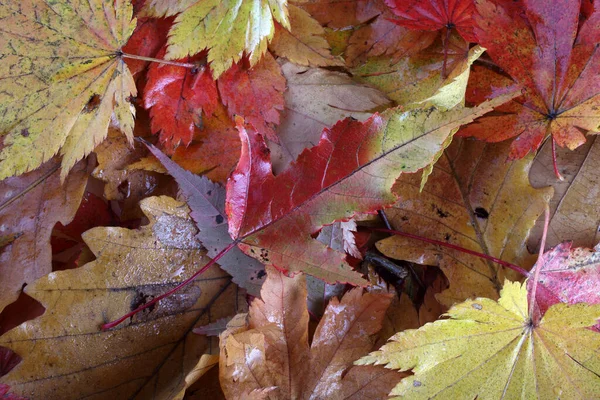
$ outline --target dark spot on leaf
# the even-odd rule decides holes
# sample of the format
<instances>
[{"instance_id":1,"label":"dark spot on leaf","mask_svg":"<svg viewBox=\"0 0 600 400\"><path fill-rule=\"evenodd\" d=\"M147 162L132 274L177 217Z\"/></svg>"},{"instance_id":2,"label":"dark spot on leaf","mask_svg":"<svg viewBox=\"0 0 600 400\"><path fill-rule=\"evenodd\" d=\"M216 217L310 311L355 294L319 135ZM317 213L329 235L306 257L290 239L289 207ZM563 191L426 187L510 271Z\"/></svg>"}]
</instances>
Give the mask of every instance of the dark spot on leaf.
<instances>
[{"instance_id":1,"label":"dark spot on leaf","mask_svg":"<svg viewBox=\"0 0 600 400\"><path fill-rule=\"evenodd\" d=\"M450 214L444 211L438 207L434 206L439 217L441 218L445 218L449 216Z\"/></svg>"},{"instance_id":2,"label":"dark spot on leaf","mask_svg":"<svg viewBox=\"0 0 600 400\"><path fill-rule=\"evenodd\" d=\"M90 59L88 60L86 60L81 63L82 65L86 65L91 63L94 61Z\"/></svg>"},{"instance_id":3,"label":"dark spot on leaf","mask_svg":"<svg viewBox=\"0 0 600 400\"><path fill-rule=\"evenodd\" d=\"M143 292L137 292L136 295L132 301L130 306L130 310L132 311L151 300L153 296L148 295ZM147 308L148 312L151 312L155 307L155 305L151 305L151 306Z\"/></svg>"},{"instance_id":4,"label":"dark spot on leaf","mask_svg":"<svg viewBox=\"0 0 600 400\"><path fill-rule=\"evenodd\" d=\"M21 131L21 135L24 137L28 137L30 134L27 128L26 128Z\"/></svg>"},{"instance_id":5,"label":"dark spot on leaf","mask_svg":"<svg viewBox=\"0 0 600 400\"><path fill-rule=\"evenodd\" d=\"M212 190L210 190L207 192L207 196L211 196L212 194Z\"/></svg>"},{"instance_id":6,"label":"dark spot on leaf","mask_svg":"<svg viewBox=\"0 0 600 400\"><path fill-rule=\"evenodd\" d=\"M445 240L448 241L450 240L451 236L450 234L446 234L445 236Z\"/></svg>"},{"instance_id":7,"label":"dark spot on leaf","mask_svg":"<svg viewBox=\"0 0 600 400\"><path fill-rule=\"evenodd\" d=\"M101 102L101 97L97 94L93 94L90 98L87 104L84 106L83 111L85 113L90 113L97 109L99 106Z\"/></svg>"},{"instance_id":8,"label":"dark spot on leaf","mask_svg":"<svg viewBox=\"0 0 600 400\"><path fill-rule=\"evenodd\" d=\"M258 270L257 277L259 279L261 279L266 276L266 271L264 270L260 270L259 272Z\"/></svg>"},{"instance_id":9,"label":"dark spot on leaf","mask_svg":"<svg viewBox=\"0 0 600 400\"><path fill-rule=\"evenodd\" d=\"M489 212L485 209L481 207L477 207L476 209L475 207L474 213L478 218L487 219L489 218Z\"/></svg>"},{"instance_id":10,"label":"dark spot on leaf","mask_svg":"<svg viewBox=\"0 0 600 400\"><path fill-rule=\"evenodd\" d=\"M217 215L215 219L217 223L217 224L221 224L224 220L223 216L219 215Z\"/></svg>"}]
</instances>

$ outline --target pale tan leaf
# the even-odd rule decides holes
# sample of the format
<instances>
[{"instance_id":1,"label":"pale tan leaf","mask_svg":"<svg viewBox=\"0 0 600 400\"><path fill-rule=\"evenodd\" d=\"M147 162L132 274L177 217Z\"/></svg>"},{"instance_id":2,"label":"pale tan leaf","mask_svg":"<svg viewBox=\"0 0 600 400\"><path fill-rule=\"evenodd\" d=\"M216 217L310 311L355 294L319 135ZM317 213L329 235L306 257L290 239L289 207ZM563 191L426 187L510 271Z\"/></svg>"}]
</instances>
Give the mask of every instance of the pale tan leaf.
<instances>
[{"instance_id":1,"label":"pale tan leaf","mask_svg":"<svg viewBox=\"0 0 600 400\"><path fill-rule=\"evenodd\" d=\"M19 394L35 398L51 399L84 398L97 399L106 398L171 399L186 387L186 377L196 367L201 355L216 350L216 340L191 333L194 327L243 310L245 306L244 294L231 283L231 278L216 267L211 268L192 284L134 317L128 322L108 331L100 331L100 325L127 313L144 301L163 293L191 275L209 260L195 236L196 230L186 205L168 197L153 197L143 200L142 207L151 222L137 230L112 227L95 228L84 233L84 240L96 256L96 260L76 269L54 272L26 287L26 292L45 306L47 311L39 318L24 323L0 337L0 345L11 349L23 357L23 361L1 380Z\"/></svg>"},{"instance_id":2,"label":"pale tan leaf","mask_svg":"<svg viewBox=\"0 0 600 400\"><path fill-rule=\"evenodd\" d=\"M290 31L276 24L275 36L269 47L277 56L284 57L296 64L307 66L327 66L344 65L341 59L332 56L330 46L324 36L325 32L324 28L305 11L293 5L289 5Z\"/></svg>"},{"instance_id":3,"label":"pale tan leaf","mask_svg":"<svg viewBox=\"0 0 600 400\"><path fill-rule=\"evenodd\" d=\"M378 335L391 295L383 293L363 293L362 288L355 288L344 296L341 301L333 298L316 330L311 346L308 342L308 315L306 309L306 284L301 273L291 279L268 265L267 278L261 292L262 300L257 300L251 307L249 324L242 329L238 326L221 334L220 382L226 397L230 399L242 399L252 393L258 394L265 390L269 391L269 399L333 399L360 398L361 393L371 399L385 398L389 390L403 376L380 368L361 368L351 367L352 363L371 349Z\"/></svg>"},{"instance_id":4,"label":"pale tan leaf","mask_svg":"<svg viewBox=\"0 0 600 400\"><path fill-rule=\"evenodd\" d=\"M546 244L546 249L553 247L566 240L572 240L575 247L584 247L593 248L600 240L600 210L599 193L600 172L597 167L600 163L600 141L594 136L590 136L585 144L574 150L570 150L556 146L558 168L565 179L561 182L555 177L552 164L551 141L547 141L537 155L532 166L529 176L531 182L534 187L543 187L550 186L554 187L555 192L550 204L551 215ZM543 217L536 225L528 242L529 248L533 251L538 251L543 225Z\"/></svg>"},{"instance_id":5,"label":"pale tan leaf","mask_svg":"<svg viewBox=\"0 0 600 400\"><path fill-rule=\"evenodd\" d=\"M23 285L31 283L52 271L50 237L56 223L68 224L73 219L81 201L88 179L90 169L87 162L78 163L62 185L60 181L59 162L56 158L45 164L39 169L22 176L9 178L0 183L0 236L9 235L18 235L11 243L0 249L0 280L2 287L0 294L0 310L17 299Z\"/></svg>"}]
</instances>

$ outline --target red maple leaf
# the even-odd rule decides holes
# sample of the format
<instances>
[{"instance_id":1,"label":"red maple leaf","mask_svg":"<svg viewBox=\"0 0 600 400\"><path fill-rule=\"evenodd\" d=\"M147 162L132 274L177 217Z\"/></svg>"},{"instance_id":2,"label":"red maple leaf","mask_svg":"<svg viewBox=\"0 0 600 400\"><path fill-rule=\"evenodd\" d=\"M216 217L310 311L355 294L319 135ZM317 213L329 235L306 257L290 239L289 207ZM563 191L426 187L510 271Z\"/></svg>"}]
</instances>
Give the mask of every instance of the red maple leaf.
<instances>
[{"instance_id":1,"label":"red maple leaf","mask_svg":"<svg viewBox=\"0 0 600 400\"><path fill-rule=\"evenodd\" d=\"M125 53L133 54L146 57L154 57L166 43L167 39L167 33L173 21L173 18L139 18L134 32L122 50ZM146 69L150 62L138 59L126 58L125 60L133 76L135 76Z\"/></svg>"},{"instance_id":2,"label":"red maple leaf","mask_svg":"<svg viewBox=\"0 0 600 400\"><path fill-rule=\"evenodd\" d=\"M270 53L266 53L259 63L252 68L248 68L243 60L235 64L220 77L218 81L219 92L223 102L227 107L229 116L240 115L268 138L273 141L278 142L277 135L274 128L280 121L280 112L284 107L283 93L286 88L286 81L278 64Z\"/></svg>"},{"instance_id":3,"label":"red maple leaf","mask_svg":"<svg viewBox=\"0 0 600 400\"><path fill-rule=\"evenodd\" d=\"M156 134L160 133L160 141L165 145L167 152L172 153L179 144L188 145L192 140L196 127L202 126L202 118L213 114L218 104L218 96L216 84L208 68L199 67L195 69L186 68L176 65L169 65L153 63L148 70L147 81L143 94L144 106L150 112L152 132ZM201 53L195 56L180 61L187 63L198 63L206 56ZM157 57L162 58L166 52L164 48Z\"/></svg>"},{"instance_id":4,"label":"red maple leaf","mask_svg":"<svg viewBox=\"0 0 600 400\"><path fill-rule=\"evenodd\" d=\"M510 159L520 158L539 148L544 139L551 135L554 141L560 145L573 149L585 142L584 132L598 132L600 117L597 110L600 105L600 53L597 48L599 10L594 11L586 22L580 24L580 0L567 0L550 4L546 1L526 0L522 9L514 4L500 5L488 0L477 0L476 5L478 13L475 33L480 44L486 48L493 60L523 88L524 96L497 110L496 115L483 117L460 133L464 136L472 136L494 142L517 136L511 147Z\"/></svg>"},{"instance_id":5,"label":"red maple leaf","mask_svg":"<svg viewBox=\"0 0 600 400\"><path fill-rule=\"evenodd\" d=\"M449 31L456 29L463 38L469 42L475 42L476 40L473 34L473 16L475 9L473 0L385 0L385 2L391 9L394 14L398 17L394 22L409 29L435 31L445 28Z\"/></svg>"}]
</instances>

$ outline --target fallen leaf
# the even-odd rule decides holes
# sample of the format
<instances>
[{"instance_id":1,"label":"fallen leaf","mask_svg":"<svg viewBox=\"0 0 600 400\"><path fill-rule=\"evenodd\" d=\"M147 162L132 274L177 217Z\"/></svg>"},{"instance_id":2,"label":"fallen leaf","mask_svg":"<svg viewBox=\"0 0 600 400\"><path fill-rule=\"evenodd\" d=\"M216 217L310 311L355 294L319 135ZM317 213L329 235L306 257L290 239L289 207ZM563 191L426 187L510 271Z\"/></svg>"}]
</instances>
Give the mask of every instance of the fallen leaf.
<instances>
[{"instance_id":1,"label":"fallen leaf","mask_svg":"<svg viewBox=\"0 0 600 400\"><path fill-rule=\"evenodd\" d=\"M560 167L560 172L565 180L559 182L553 173L551 142L544 144L535 159L530 172L530 181L534 187L545 187L550 185L554 187L555 193L550 202L551 217L547 234L546 245L547 249L555 246L566 240L571 240L576 247L594 247L600 240L600 204L598 198L597 182L600 182L600 172L597 167L600 163L600 141L592 136L586 143L573 151L560 148L556 149L557 163ZM531 234L528 243L529 249L539 249L544 220L539 220Z\"/></svg>"},{"instance_id":2,"label":"fallen leaf","mask_svg":"<svg viewBox=\"0 0 600 400\"><path fill-rule=\"evenodd\" d=\"M178 9L168 10L166 15L174 15L170 11L181 12L175 19L174 25L169 32L167 59L179 59L199 53L203 49L208 49L208 60L215 80L233 64L241 61L243 54L247 55L251 66L255 65L266 52L268 43L273 37L275 30L275 21L285 28L290 29L287 4L287 0L222 0L192 1L186 0Z\"/></svg>"},{"instance_id":3,"label":"fallen leaf","mask_svg":"<svg viewBox=\"0 0 600 400\"><path fill-rule=\"evenodd\" d=\"M353 395L357 398L384 398L392 386L400 379L401 375L374 366L369 369L351 368L352 363L373 347L374 339L381 328L382 319L391 299L391 295L383 294L362 293L362 289L356 288L346 294L341 300L332 299L309 345L308 324L309 317L306 306L306 285L302 274L290 279L272 267L268 267L267 279L261 291L262 300L257 298L250 306L248 325L227 330L221 335L220 382L227 398L244 398L245 394L270 388L269 399L307 398L347 399Z\"/></svg>"},{"instance_id":4,"label":"fallen leaf","mask_svg":"<svg viewBox=\"0 0 600 400\"><path fill-rule=\"evenodd\" d=\"M532 266L535 260L528 252L525 243L529 232L552 195L552 188L534 189L528 183L528 172L532 157L516 162L506 163L508 144L491 145L482 142L462 140L454 142L435 165L432 173L422 192L420 188L420 177L416 175L402 176L393 188L399 197L398 202L386 212L393 229L445 242L492 256L527 269ZM377 243L378 250L389 257L421 264L439 266L449 280L449 288L436 297L446 307L473 297L497 298L505 275L512 272L492 262L458 251L399 236L393 236Z\"/></svg>"},{"instance_id":5,"label":"fallen leaf","mask_svg":"<svg viewBox=\"0 0 600 400\"><path fill-rule=\"evenodd\" d=\"M600 361L597 350L600 345L600 334L586 328L595 324L600 315L600 305L577 304L573 305L559 304L552 306L538 324L532 324L527 313L527 291L524 284L506 281L498 302L485 298L470 300L452 307L447 314L449 319L436 321L419 329L398 333L380 350L360 359L357 364L385 364L387 368L403 371L411 370L415 374L404 379L391 392L391 396L408 396L414 399L481 398L530 398L549 399L558 397L562 399L596 398L600 397Z\"/></svg>"},{"instance_id":6,"label":"fallen leaf","mask_svg":"<svg viewBox=\"0 0 600 400\"><path fill-rule=\"evenodd\" d=\"M94 150L99 164L92 172L93 177L105 182L104 191L104 197L108 200L118 201L120 207L113 209L122 221L144 217L138 205L142 199L153 195L175 195L176 188L170 178L161 174L143 170L135 170L128 168L147 153L143 146L131 147L125 137L116 130L110 128L107 139Z\"/></svg>"},{"instance_id":7,"label":"fallen leaf","mask_svg":"<svg viewBox=\"0 0 600 400\"><path fill-rule=\"evenodd\" d=\"M207 373L211 369L218 365L219 355L203 354L197 364L185 377L185 383L184 387L180 390L181 391L168 400L184 400L186 393L187 389Z\"/></svg>"},{"instance_id":8,"label":"fallen leaf","mask_svg":"<svg viewBox=\"0 0 600 400\"><path fill-rule=\"evenodd\" d=\"M403 58L411 56L430 46L438 36L436 32L420 31L413 31L398 25L391 21L392 14L386 9L371 23L360 27L353 32L349 39L348 47L345 52L347 63L354 67L364 63L368 58L379 57L386 57L390 65L395 64Z\"/></svg>"},{"instance_id":9,"label":"fallen leaf","mask_svg":"<svg viewBox=\"0 0 600 400\"><path fill-rule=\"evenodd\" d=\"M300 7L307 11L311 16L321 23L321 25L336 29L344 28L361 24L377 16L381 11L382 5L380 0L301 0L294 2Z\"/></svg>"},{"instance_id":10,"label":"fallen leaf","mask_svg":"<svg viewBox=\"0 0 600 400\"><path fill-rule=\"evenodd\" d=\"M270 50L279 57L284 57L293 63L308 66L330 66L343 65L342 60L332 56L330 46L324 36L325 32L324 28L305 11L291 3L288 7L289 11L290 31L277 24L273 40L269 46Z\"/></svg>"},{"instance_id":11,"label":"fallen leaf","mask_svg":"<svg viewBox=\"0 0 600 400\"><path fill-rule=\"evenodd\" d=\"M258 130L271 140L278 142L274 127L279 124L280 118L279 112L283 110L284 102L283 93L286 87L286 81L277 62L268 52L258 63L251 68L247 68L243 65L243 61L235 64L219 77L218 88L223 104L227 106L228 112L231 117L238 115L242 116Z\"/></svg>"},{"instance_id":12,"label":"fallen leaf","mask_svg":"<svg viewBox=\"0 0 600 400\"><path fill-rule=\"evenodd\" d=\"M556 143L572 150L585 142L584 132L596 133L599 129L600 119L597 112L600 88L598 52L595 43L587 43L588 36L595 36L596 24L579 24L580 1L564 1L549 7L545 2L532 0L522 3L515 3L509 8L491 1L475 0L479 15L477 19L479 26L475 31L479 43L486 48L488 53L498 66L508 73L524 90L524 96L512 102L498 115L482 118L463 131L463 135L473 136L490 141L500 141L517 136L511 147L510 158L520 158L538 149L549 134Z\"/></svg>"},{"instance_id":13,"label":"fallen leaf","mask_svg":"<svg viewBox=\"0 0 600 400\"><path fill-rule=\"evenodd\" d=\"M239 160L241 146L235 124L228 115L223 105L219 104L211 117L203 120L203 129L197 131L191 144L187 147L179 146L174 153L172 159L184 168L194 173L203 175L215 182L224 183Z\"/></svg>"},{"instance_id":14,"label":"fallen leaf","mask_svg":"<svg viewBox=\"0 0 600 400\"><path fill-rule=\"evenodd\" d=\"M185 387L185 378L195 367L201 355L214 349L215 342L192 333L193 328L244 309L244 296L218 268L213 268L183 290L134 317L120 328L102 332L99 325L126 313L148 299L160 294L190 276L208 260L195 237L196 230L185 205L167 197L146 198L141 204L151 223L137 230L99 227L84 233L84 239L98 259L77 269L54 272L28 286L25 291L47 308L41 317L23 324L0 337L0 345L10 348L22 356L24 360L0 381L11 386L14 393L48 399L78 398L98 396L112 398L170 399Z\"/></svg>"},{"instance_id":15,"label":"fallen leaf","mask_svg":"<svg viewBox=\"0 0 600 400\"><path fill-rule=\"evenodd\" d=\"M37 170L18 177L12 177L0 182L0 235L18 235L11 243L0 249L0 279L2 286L0 293L0 311L16 300L24 284L28 284L52 271L52 253L50 243L51 233L56 223L60 222L66 225L72 220L76 213L83 195L88 179L89 170L86 161L76 165L72 172L61 186L58 160L53 159Z\"/></svg>"},{"instance_id":16,"label":"fallen leaf","mask_svg":"<svg viewBox=\"0 0 600 400\"><path fill-rule=\"evenodd\" d=\"M450 31L454 29L467 41L472 42L478 42L473 34L475 6L472 0L385 0L386 4L390 7L396 18L393 22L411 29L433 31L445 29Z\"/></svg>"},{"instance_id":17,"label":"fallen leaf","mask_svg":"<svg viewBox=\"0 0 600 400\"><path fill-rule=\"evenodd\" d=\"M196 175L182 168L152 145L147 146L178 183L180 190L191 209L191 216L199 230L197 238L206 250L209 257L214 257L219 254L233 242L228 232L228 223L225 211L225 189L217 183L211 182L207 177ZM233 247L219 259L219 265L232 276L233 282L247 290L249 294L257 297L260 293L260 288L264 280L265 274L263 265L253 258L246 255L236 247Z\"/></svg>"},{"instance_id":18,"label":"fallen leaf","mask_svg":"<svg viewBox=\"0 0 600 400\"><path fill-rule=\"evenodd\" d=\"M132 18L132 7L129 1L72 3L64 0L49 3L36 0L27 0L18 2L6 1L0 4L0 18L3 33L0 38L1 76L5 78L0 86L0 134L5 135L3 142L5 146L0 154L0 179L30 171L52 158L60 150L62 157L61 181L63 180L75 163L90 153L106 136L112 114L131 144L133 139L134 109L127 97L136 95L135 82L120 54L121 49L133 32L136 23Z\"/></svg>"},{"instance_id":19,"label":"fallen leaf","mask_svg":"<svg viewBox=\"0 0 600 400\"><path fill-rule=\"evenodd\" d=\"M272 157L275 171L280 172L301 153L305 148L316 145L319 141L322 130L331 127L338 121L347 117L351 117L363 121L370 117L374 110L390 105L390 101L380 92L372 87L354 82L348 75L339 72L322 69L301 67L290 63L284 63L281 68L288 83L288 88L284 95L285 103L285 110L277 133L279 138L279 146L270 144L270 148L273 153Z\"/></svg>"},{"instance_id":20,"label":"fallen leaf","mask_svg":"<svg viewBox=\"0 0 600 400\"><path fill-rule=\"evenodd\" d=\"M536 293L536 305L542 316L553 305L558 303L575 304L579 303L600 304L600 293L598 289L600 282L600 247L596 246L594 249L582 248L572 248L572 242L563 242L544 254L541 263L535 266L531 273L540 268L539 278ZM600 328L600 323L596 326Z\"/></svg>"},{"instance_id":21,"label":"fallen leaf","mask_svg":"<svg viewBox=\"0 0 600 400\"><path fill-rule=\"evenodd\" d=\"M173 21L172 18L165 18L161 19L151 18L138 18L136 27L132 35L123 48L123 53L134 54L139 56L156 58L161 48L166 45L167 33ZM134 77L146 70L149 65L154 65L147 61L136 59L127 58L126 61L128 67Z\"/></svg>"},{"instance_id":22,"label":"fallen leaf","mask_svg":"<svg viewBox=\"0 0 600 400\"><path fill-rule=\"evenodd\" d=\"M368 84L378 89L391 99L402 105L418 103L431 97L444 87L451 88L458 93L461 101L465 93L471 64L481 55L482 50L479 46L469 49L467 42L454 34L449 40L446 51L443 43L439 40L425 50L411 56L403 58L395 64L391 64L389 58L385 56L369 59L365 64L351 70L357 81ZM459 77L460 81L452 86L448 86ZM441 72L445 63L447 74L445 75Z\"/></svg>"},{"instance_id":23,"label":"fallen leaf","mask_svg":"<svg viewBox=\"0 0 600 400\"><path fill-rule=\"evenodd\" d=\"M213 114L218 106L219 101L216 83L212 78L209 69L200 66L195 70L178 66L154 63L149 67L143 96L145 108L149 110L152 132L160 135L160 141L171 154L180 144L189 145L197 127L202 126L202 121ZM198 63L205 56L201 53L193 57L188 57L177 61L188 63ZM164 54L164 50L157 55L161 58Z\"/></svg>"},{"instance_id":24,"label":"fallen leaf","mask_svg":"<svg viewBox=\"0 0 600 400\"><path fill-rule=\"evenodd\" d=\"M302 271L331 283L337 282L363 285L367 282L345 262L345 253L335 251L310 237L323 227L337 220L350 219L355 213L372 211L394 203L396 196L390 189L400 173L416 172L431 163L435 155L442 149L447 138L461 125L492 109L494 105L504 103L510 95L476 108L458 108L448 111L439 110L433 106L404 111L394 108L375 114L364 123L349 119L338 122L331 130L325 129L318 145L303 152L289 168L277 176L273 175L268 149L263 139L256 131L245 128L238 119L238 128L242 142L242 152L239 164L227 184L226 210L229 221L229 233L243 251L266 264L277 266L291 272Z\"/></svg>"}]
</instances>

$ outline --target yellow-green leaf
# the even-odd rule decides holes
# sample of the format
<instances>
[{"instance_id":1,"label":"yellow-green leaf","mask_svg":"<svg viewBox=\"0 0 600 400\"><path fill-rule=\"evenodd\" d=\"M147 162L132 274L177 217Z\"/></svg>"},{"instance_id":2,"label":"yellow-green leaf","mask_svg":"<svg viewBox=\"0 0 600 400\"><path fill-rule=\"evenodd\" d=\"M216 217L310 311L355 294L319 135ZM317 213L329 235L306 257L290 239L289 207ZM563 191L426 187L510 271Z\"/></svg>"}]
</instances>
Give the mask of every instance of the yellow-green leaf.
<instances>
[{"instance_id":1,"label":"yellow-green leaf","mask_svg":"<svg viewBox=\"0 0 600 400\"><path fill-rule=\"evenodd\" d=\"M116 121L129 139L133 140L134 108L126 99L131 95L136 95L135 84L129 70L119 55L120 50L132 33L136 22L132 18L132 7L129 1L96 0L88 2L71 2L64 0L45 2L38 0L15 1L1 0L0 5L0 24L2 31L0 39L0 132L5 146L0 155L0 179L32 170L48 160L62 148L62 180L76 162L91 152L95 146L104 139L113 113Z\"/></svg>"},{"instance_id":2,"label":"yellow-green leaf","mask_svg":"<svg viewBox=\"0 0 600 400\"><path fill-rule=\"evenodd\" d=\"M600 305L575 304L569 305L563 303L552 306L537 326L530 324L527 309L527 292L524 284L506 281L499 302L484 298L470 300L455 306L447 312L450 319L436 321L417 330L408 330L395 335L382 349L360 359L357 364L386 364L386 367L403 371L412 370L415 374L404 379L392 390L391 395L404 396L414 399L595 399L600 397L600 334L586 328L595 324L600 315Z\"/></svg>"},{"instance_id":3,"label":"yellow-green leaf","mask_svg":"<svg viewBox=\"0 0 600 400\"><path fill-rule=\"evenodd\" d=\"M287 0L200 0L179 14L169 34L167 58L172 59L178 59L195 54L206 48L209 48L208 57L213 75L216 79L234 63L239 61L243 55L247 53L251 65L255 65L267 49L268 42L272 39L275 31L274 21L279 22L285 29L290 29L287 4Z\"/></svg>"}]
</instances>

